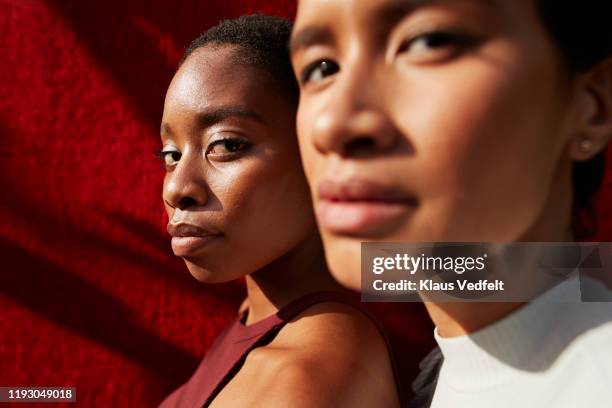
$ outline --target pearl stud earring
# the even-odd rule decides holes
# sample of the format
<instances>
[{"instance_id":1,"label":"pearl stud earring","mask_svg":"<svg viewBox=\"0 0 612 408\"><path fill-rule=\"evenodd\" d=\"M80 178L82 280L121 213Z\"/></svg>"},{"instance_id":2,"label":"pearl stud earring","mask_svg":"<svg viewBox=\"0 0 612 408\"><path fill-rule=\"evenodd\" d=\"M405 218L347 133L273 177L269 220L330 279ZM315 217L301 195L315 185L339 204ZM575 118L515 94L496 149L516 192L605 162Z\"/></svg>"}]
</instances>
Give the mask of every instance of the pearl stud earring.
<instances>
[{"instance_id":1,"label":"pearl stud earring","mask_svg":"<svg viewBox=\"0 0 612 408\"><path fill-rule=\"evenodd\" d=\"M582 153L588 153L592 150L593 146L593 141L587 138L585 138L581 140L579 144L579 148Z\"/></svg>"}]
</instances>

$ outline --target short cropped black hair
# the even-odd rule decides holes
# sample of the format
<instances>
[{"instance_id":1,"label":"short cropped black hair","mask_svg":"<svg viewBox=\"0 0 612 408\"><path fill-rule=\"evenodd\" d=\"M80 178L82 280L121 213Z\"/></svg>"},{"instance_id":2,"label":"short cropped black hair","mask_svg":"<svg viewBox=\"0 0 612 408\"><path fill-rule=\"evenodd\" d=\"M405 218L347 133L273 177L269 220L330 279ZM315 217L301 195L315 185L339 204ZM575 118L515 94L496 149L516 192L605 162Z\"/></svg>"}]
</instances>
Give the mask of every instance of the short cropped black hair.
<instances>
[{"instance_id":1,"label":"short cropped black hair","mask_svg":"<svg viewBox=\"0 0 612 408\"><path fill-rule=\"evenodd\" d=\"M575 74L585 72L612 56L612 30L610 26L612 8L608 1L602 0L538 0L539 12L545 25L555 41L563 57L570 72ZM574 193L574 232L577 239L590 238L596 231L597 222L594 209L594 197L600 189L605 175L605 150L588 161L575 163L573 171Z\"/></svg>"},{"instance_id":2,"label":"short cropped black hair","mask_svg":"<svg viewBox=\"0 0 612 408\"><path fill-rule=\"evenodd\" d=\"M253 14L239 17L235 19L223 20L216 25L204 32L189 45L180 61L179 66L196 50L207 45L236 45L242 50L237 56L237 62L245 63L259 68L269 76L278 86L282 94L288 97L289 101L296 105L299 97L299 88L292 69L288 46L292 28L292 22L281 17L258 14Z\"/></svg>"}]
</instances>

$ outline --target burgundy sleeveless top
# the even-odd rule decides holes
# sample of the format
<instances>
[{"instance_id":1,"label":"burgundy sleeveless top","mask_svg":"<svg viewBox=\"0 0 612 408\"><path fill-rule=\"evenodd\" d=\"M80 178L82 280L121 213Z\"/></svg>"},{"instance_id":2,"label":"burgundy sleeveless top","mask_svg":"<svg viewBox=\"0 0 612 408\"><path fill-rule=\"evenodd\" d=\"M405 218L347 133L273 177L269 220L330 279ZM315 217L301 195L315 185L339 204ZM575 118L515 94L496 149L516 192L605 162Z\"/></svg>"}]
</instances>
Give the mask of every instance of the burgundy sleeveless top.
<instances>
[{"instance_id":1,"label":"burgundy sleeveless top","mask_svg":"<svg viewBox=\"0 0 612 408\"><path fill-rule=\"evenodd\" d=\"M246 315L246 311L240 314L217 338L195 372L189 380L171 394L161 403L160 408L195 408L208 407L213 400L218 394L240 369L249 352L255 348L269 344L275 337L282 327L310 306L325 302L337 302L352 306L364 313L377 326L387 345L399 396L403 395L395 362L392 355L388 339L381 325L373 315L360 304L358 297L347 293L326 291L309 294L297 299L281 309L277 313L251 325L244 325L243 321Z\"/></svg>"}]
</instances>

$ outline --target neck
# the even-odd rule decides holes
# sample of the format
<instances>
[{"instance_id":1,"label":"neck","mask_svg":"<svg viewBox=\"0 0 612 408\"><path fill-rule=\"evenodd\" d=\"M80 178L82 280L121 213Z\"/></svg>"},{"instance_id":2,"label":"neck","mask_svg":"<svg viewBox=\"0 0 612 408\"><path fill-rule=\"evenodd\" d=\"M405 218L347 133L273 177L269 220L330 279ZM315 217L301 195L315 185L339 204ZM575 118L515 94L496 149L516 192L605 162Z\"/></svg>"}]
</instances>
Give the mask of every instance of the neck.
<instances>
[{"instance_id":1,"label":"neck","mask_svg":"<svg viewBox=\"0 0 612 408\"><path fill-rule=\"evenodd\" d=\"M516 302L512 303L502 302L457 303L451 302L440 303L436 302L425 302L425 306L441 337L454 337L467 335L477 331L501 319L514 311L524 305L524 303Z\"/></svg>"},{"instance_id":2,"label":"neck","mask_svg":"<svg viewBox=\"0 0 612 408\"><path fill-rule=\"evenodd\" d=\"M294 300L309 293L328 290L341 291L342 289L333 279L329 273L326 265L322 245L319 237L316 231L302 243L292 250L266 266L246 277L248 312L246 324L254 323L276 313L280 309Z\"/></svg>"},{"instance_id":3,"label":"neck","mask_svg":"<svg viewBox=\"0 0 612 408\"><path fill-rule=\"evenodd\" d=\"M527 303L524 302L424 302L427 310L441 337L453 337L467 335L486 327L502 319ZM551 189L546 205L539 218L532 228L517 240L517 242L568 242L573 241L570 219L571 219L571 183L565 182L555 183L557 187ZM565 166L558 176L562 178L571 175L571 167ZM558 220L569 220L565 223Z\"/></svg>"}]
</instances>

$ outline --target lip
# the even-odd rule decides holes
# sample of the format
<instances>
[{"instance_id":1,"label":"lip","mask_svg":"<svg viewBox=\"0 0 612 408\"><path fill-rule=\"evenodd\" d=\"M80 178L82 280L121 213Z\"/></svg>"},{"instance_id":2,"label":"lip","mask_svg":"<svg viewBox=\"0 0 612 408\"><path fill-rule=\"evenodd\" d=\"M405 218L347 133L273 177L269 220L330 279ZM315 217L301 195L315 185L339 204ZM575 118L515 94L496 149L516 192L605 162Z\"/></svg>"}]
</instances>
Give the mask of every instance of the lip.
<instances>
[{"instance_id":1,"label":"lip","mask_svg":"<svg viewBox=\"0 0 612 408\"><path fill-rule=\"evenodd\" d=\"M316 213L320 227L329 232L337 234L370 237L388 234L402 225L405 220L414 212L418 204L414 195L408 194L396 188L368 180L356 179L352 179L344 181L336 181L328 180L319 184L317 198Z\"/></svg>"},{"instance_id":2,"label":"lip","mask_svg":"<svg viewBox=\"0 0 612 408\"><path fill-rule=\"evenodd\" d=\"M168 233L172 236L171 245L173 251L176 256L182 257L192 255L196 253L213 241L221 236L221 234L212 232L204 229L196 225L185 223L169 223L167 227Z\"/></svg>"}]
</instances>

